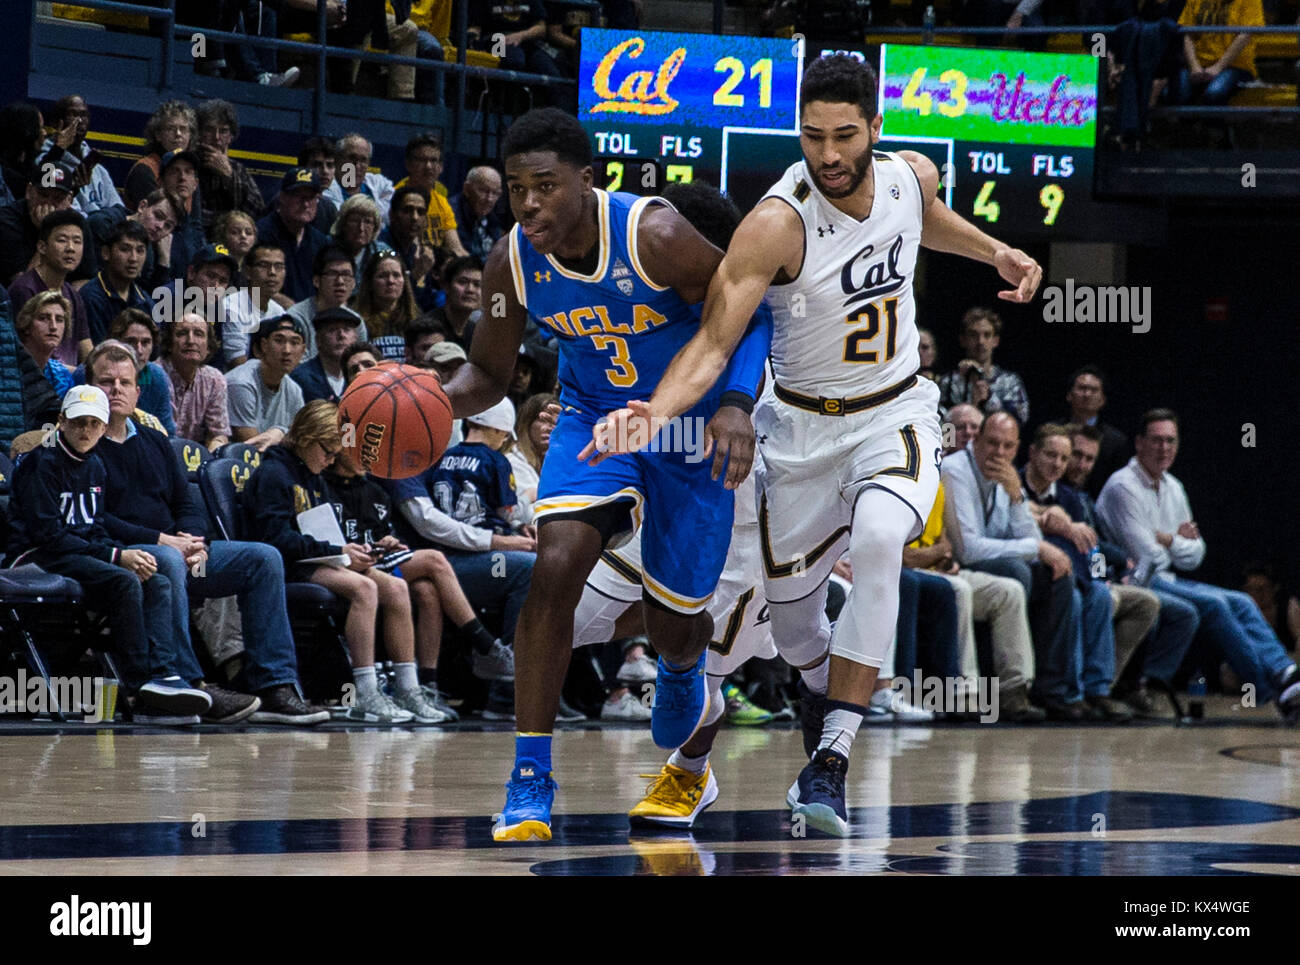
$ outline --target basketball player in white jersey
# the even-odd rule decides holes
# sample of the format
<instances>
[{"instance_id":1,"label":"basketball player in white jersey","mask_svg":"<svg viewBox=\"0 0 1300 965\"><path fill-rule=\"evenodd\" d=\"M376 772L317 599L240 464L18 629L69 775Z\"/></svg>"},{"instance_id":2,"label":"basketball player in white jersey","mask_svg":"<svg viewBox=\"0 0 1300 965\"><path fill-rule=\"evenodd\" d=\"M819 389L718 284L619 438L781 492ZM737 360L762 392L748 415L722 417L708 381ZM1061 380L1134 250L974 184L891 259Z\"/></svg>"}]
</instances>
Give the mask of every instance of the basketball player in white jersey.
<instances>
[{"instance_id":1,"label":"basketball player in white jersey","mask_svg":"<svg viewBox=\"0 0 1300 965\"><path fill-rule=\"evenodd\" d=\"M787 802L807 823L832 834L848 834L844 784L852 742L865 713L897 616L902 547L921 531L936 494L942 445L935 383L917 378L919 342L912 285L919 245L991 264L1013 289L998 296L1020 304L1034 297L1042 270L1028 254L996 241L937 201L939 175L933 163L920 154L874 152L883 119L876 113L877 81L872 68L840 54L811 62L801 85L801 162L794 164L743 221L711 283L700 330L675 358L649 401L633 401L596 427L590 451L617 451L690 407L718 377L757 305L766 297L776 320L771 354L775 399L755 410L762 467L758 474L760 542L774 640L830 643L830 672L823 731L816 751L787 794ZM856 580L833 637L824 613L828 574L846 546Z\"/></svg>"}]
</instances>

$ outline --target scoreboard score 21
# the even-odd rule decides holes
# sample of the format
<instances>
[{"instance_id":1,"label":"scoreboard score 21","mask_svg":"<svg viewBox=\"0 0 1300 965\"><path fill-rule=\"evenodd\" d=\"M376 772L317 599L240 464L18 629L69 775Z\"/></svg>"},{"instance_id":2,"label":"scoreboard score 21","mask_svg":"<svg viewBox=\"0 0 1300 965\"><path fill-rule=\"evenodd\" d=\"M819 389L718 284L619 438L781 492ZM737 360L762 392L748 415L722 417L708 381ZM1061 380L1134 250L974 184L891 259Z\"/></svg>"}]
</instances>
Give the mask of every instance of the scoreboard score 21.
<instances>
[{"instance_id":1,"label":"scoreboard score 21","mask_svg":"<svg viewBox=\"0 0 1300 965\"><path fill-rule=\"evenodd\" d=\"M914 150L932 159L941 174L940 196L961 215L1006 238L1085 239L1097 224L1092 180L1097 114L1097 60L1085 55L925 46L881 45L878 108L884 115L880 150ZM803 42L788 39L587 29L582 32L579 83L579 116L602 160L605 188L657 194L665 182L707 179L733 197L744 211L753 205L799 156L798 102L803 60Z\"/></svg>"},{"instance_id":2,"label":"scoreboard score 21","mask_svg":"<svg viewBox=\"0 0 1300 965\"><path fill-rule=\"evenodd\" d=\"M702 177L719 186L727 132L734 131L791 135L797 133L797 108L802 59L800 42L784 39L586 29L582 30L579 81L579 117L591 137L596 154L604 158L610 189L644 192L638 180L644 161L656 162L645 171L660 170L665 181L689 181Z\"/></svg>"}]
</instances>

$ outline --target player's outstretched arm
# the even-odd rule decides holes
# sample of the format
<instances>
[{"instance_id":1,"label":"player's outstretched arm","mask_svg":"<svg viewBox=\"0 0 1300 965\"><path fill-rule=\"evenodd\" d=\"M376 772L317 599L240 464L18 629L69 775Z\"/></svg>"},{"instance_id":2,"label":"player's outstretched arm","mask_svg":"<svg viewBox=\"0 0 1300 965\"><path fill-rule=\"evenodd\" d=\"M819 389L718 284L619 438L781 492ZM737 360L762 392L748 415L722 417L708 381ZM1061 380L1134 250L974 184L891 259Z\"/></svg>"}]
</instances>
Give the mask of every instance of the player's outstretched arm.
<instances>
[{"instance_id":1,"label":"player's outstretched arm","mask_svg":"<svg viewBox=\"0 0 1300 965\"><path fill-rule=\"evenodd\" d=\"M498 241L489 254L483 273L481 317L477 324L468 359L444 387L456 419L480 413L502 399L509 388L527 318L526 312L517 295L510 269L507 234Z\"/></svg>"},{"instance_id":2,"label":"player's outstretched arm","mask_svg":"<svg viewBox=\"0 0 1300 965\"><path fill-rule=\"evenodd\" d=\"M898 155L912 165L921 184L925 205L921 242L926 248L967 257L994 266L1003 279L1016 287L1012 290L999 292L997 297L1010 301L1022 303L1032 300L1041 282L1042 272L1037 262L1024 252L998 241L959 215L938 199L939 173L931 159L915 152L902 150Z\"/></svg>"},{"instance_id":3,"label":"player's outstretched arm","mask_svg":"<svg viewBox=\"0 0 1300 965\"><path fill-rule=\"evenodd\" d=\"M643 449L667 420L689 409L715 385L774 277L783 268L794 275L802 261L802 224L797 213L783 202L773 200L761 203L748 214L734 233L728 251L708 283L700 329L672 360L650 401L631 401L628 407L612 413L594 428L593 440L578 457L584 460L597 453L593 465L609 454ZM674 260L683 264L687 259L679 254Z\"/></svg>"}]
</instances>

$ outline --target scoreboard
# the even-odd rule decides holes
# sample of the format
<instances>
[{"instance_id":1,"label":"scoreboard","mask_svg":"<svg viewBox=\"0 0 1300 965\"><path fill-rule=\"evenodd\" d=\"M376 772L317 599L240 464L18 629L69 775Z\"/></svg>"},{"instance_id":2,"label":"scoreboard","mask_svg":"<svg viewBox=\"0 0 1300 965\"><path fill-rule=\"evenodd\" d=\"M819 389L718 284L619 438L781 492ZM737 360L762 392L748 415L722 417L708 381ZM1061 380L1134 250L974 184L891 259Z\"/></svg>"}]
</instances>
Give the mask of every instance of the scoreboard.
<instances>
[{"instance_id":1,"label":"scoreboard","mask_svg":"<svg viewBox=\"0 0 1300 965\"><path fill-rule=\"evenodd\" d=\"M1072 240L1107 237L1115 225L1093 198L1093 157L1096 134L1098 61L1091 56L925 46L880 46L878 110L883 114L881 150L914 150L932 159L940 172L942 197L953 209L996 236L1010 240ZM798 102L804 55L802 42L780 39L639 31L583 30L579 83L579 115L603 164L604 187L641 193L662 191L663 182L703 178L722 188L745 210L752 206L801 154L798 128Z\"/></svg>"},{"instance_id":2,"label":"scoreboard","mask_svg":"<svg viewBox=\"0 0 1300 965\"><path fill-rule=\"evenodd\" d=\"M729 135L737 131L794 136L798 130L798 93L802 70L802 44L793 40L644 31L582 30L578 114L604 164L610 186L639 193L662 184L641 184L642 171L655 170L666 181L689 181L700 177L720 186Z\"/></svg>"}]
</instances>

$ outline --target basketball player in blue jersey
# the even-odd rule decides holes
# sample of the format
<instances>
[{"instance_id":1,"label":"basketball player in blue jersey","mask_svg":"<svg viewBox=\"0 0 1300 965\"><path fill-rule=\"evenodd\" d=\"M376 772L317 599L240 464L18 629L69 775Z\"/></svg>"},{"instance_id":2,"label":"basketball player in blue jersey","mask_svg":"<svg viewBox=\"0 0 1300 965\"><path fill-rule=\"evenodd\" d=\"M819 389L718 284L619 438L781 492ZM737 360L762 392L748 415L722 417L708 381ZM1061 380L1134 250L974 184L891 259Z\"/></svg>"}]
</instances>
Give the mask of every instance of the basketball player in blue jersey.
<instances>
[{"instance_id":1,"label":"basketball player in blue jersey","mask_svg":"<svg viewBox=\"0 0 1300 965\"><path fill-rule=\"evenodd\" d=\"M896 623L902 548L920 532L935 500L942 448L935 383L917 376L919 358L913 278L919 246L957 254L989 264L1013 288L998 297L1023 304L1034 296L1042 270L1031 257L988 236L938 201L939 174L931 160L913 152L889 153L872 149L882 130L873 68L840 54L810 62L800 88L801 161L791 166L741 223L709 288L700 331L673 362L651 398L612 412L592 438L605 451L629 451L628 439L648 438L661 422L695 405L725 368L755 306L765 300L774 313L772 398L760 404L754 418L762 453L757 476L759 529L772 634L778 645L830 646L829 682L821 738L809 761L787 793L787 804L810 825L833 834L848 834L845 780L851 748ZM847 548L855 583L833 635L823 611L830 570Z\"/></svg>"},{"instance_id":2,"label":"basketball player in blue jersey","mask_svg":"<svg viewBox=\"0 0 1300 965\"><path fill-rule=\"evenodd\" d=\"M607 193L594 187L590 144L580 123L561 111L549 108L527 112L511 126L502 145L507 191L518 224L491 250L484 272L483 312L467 362L445 388L457 418L480 412L504 397L528 316L556 334L560 352L561 411L542 471L536 506L538 545L531 587L516 629L516 755L505 806L493 829L495 840L550 839L550 812L557 785L551 777L551 734L571 651L574 615L588 576L605 547L642 528L644 625L660 659L651 731L658 746L675 749L687 740L709 710L703 669L713 627L706 608L725 563L733 518L734 488L749 472L754 442L751 414L770 340L770 326L751 325L730 363L683 413L675 448L611 457L594 467L578 459L603 414L653 390L669 363L699 328L699 308L722 254L661 199Z\"/></svg>"}]
</instances>

